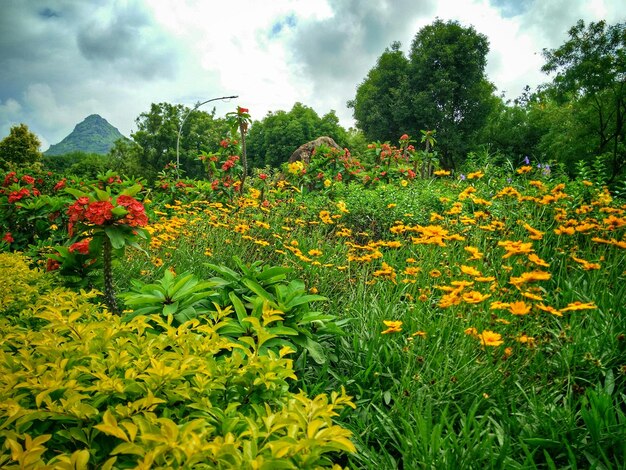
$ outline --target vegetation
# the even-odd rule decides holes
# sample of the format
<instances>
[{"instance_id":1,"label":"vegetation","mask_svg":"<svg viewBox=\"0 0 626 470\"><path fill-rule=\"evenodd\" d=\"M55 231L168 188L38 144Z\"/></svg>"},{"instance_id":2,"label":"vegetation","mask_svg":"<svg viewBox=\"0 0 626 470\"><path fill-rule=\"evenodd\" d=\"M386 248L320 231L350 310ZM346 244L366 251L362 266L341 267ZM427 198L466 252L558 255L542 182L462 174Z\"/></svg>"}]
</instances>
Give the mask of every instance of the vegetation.
<instances>
[{"instance_id":1,"label":"vegetation","mask_svg":"<svg viewBox=\"0 0 626 470\"><path fill-rule=\"evenodd\" d=\"M626 289L626 195L608 157L593 152L574 163L543 154L547 128L566 127L569 105L594 117L588 88L565 100L548 87L511 105L491 96L486 123L451 171L446 141L436 128L400 135L397 141L363 143L359 132L346 133L347 142L361 142L356 150L318 147L308 161L282 162L280 168L254 167L253 131L273 121L251 124L248 109L239 107L222 120L197 112L200 123L223 126L223 135L206 137L197 156L186 140L182 162L202 177L190 178L172 163L172 134L185 108L155 104L135 138L146 145L119 142L108 158L132 169L145 157L151 181L109 171L88 179L47 170L40 162L16 164L13 159L0 177L0 304L0 465L4 468L547 468L624 468L626 464L626 319L622 313ZM467 34L459 25L437 22L420 44L436 33ZM403 63L397 46L378 64ZM533 150L524 156L523 138ZM374 83L386 74L370 73ZM491 147L477 143L492 137Z\"/></svg>"},{"instance_id":2,"label":"vegetation","mask_svg":"<svg viewBox=\"0 0 626 470\"><path fill-rule=\"evenodd\" d=\"M11 127L9 135L0 142L0 167L7 169L11 165L16 165L31 164L39 161L42 157L40 150L41 143L36 135L31 132L26 124L21 124Z\"/></svg>"}]
</instances>

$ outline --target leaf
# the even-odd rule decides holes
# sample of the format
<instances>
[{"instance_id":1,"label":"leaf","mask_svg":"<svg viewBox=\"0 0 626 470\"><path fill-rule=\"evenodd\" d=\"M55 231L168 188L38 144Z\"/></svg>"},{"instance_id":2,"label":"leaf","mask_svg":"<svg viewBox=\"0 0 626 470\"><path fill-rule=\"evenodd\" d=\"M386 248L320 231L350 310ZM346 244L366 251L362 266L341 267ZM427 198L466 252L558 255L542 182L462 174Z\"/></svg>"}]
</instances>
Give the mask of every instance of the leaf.
<instances>
[{"instance_id":1,"label":"leaf","mask_svg":"<svg viewBox=\"0 0 626 470\"><path fill-rule=\"evenodd\" d=\"M164 306L162 311L162 315L165 316L171 315L175 313L178 309L179 302L175 302L174 303L167 305Z\"/></svg>"},{"instance_id":2,"label":"leaf","mask_svg":"<svg viewBox=\"0 0 626 470\"><path fill-rule=\"evenodd\" d=\"M259 284L253 280L245 277L242 281L246 287L247 287L253 292L257 295L265 300L270 301L273 305L273 296L268 292Z\"/></svg>"},{"instance_id":3,"label":"leaf","mask_svg":"<svg viewBox=\"0 0 626 470\"><path fill-rule=\"evenodd\" d=\"M235 310L238 319L240 323L249 317L249 316L242 301L240 300L234 292L229 292L229 297Z\"/></svg>"},{"instance_id":4,"label":"leaf","mask_svg":"<svg viewBox=\"0 0 626 470\"><path fill-rule=\"evenodd\" d=\"M110 240L113 248L118 249L123 248L125 244L125 235L121 232L119 228L112 226L108 226L104 229L106 234Z\"/></svg>"},{"instance_id":5,"label":"leaf","mask_svg":"<svg viewBox=\"0 0 626 470\"><path fill-rule=\"evenodd\" d=\"M317 342L311 339L312 338L307 338L305 345L305 348L309 354L317 364L324 364L326 361L326 356L321 345Z\"/></svg>"}]
</instances>

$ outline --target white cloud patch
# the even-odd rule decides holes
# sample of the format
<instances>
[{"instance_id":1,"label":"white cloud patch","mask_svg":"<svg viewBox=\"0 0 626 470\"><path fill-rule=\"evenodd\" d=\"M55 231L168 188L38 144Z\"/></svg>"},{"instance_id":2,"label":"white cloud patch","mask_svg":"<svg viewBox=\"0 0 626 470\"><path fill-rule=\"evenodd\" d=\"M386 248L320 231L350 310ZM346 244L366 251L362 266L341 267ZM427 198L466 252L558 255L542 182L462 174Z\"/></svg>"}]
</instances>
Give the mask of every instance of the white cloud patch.
<instances>
[{"instance_id":1,"label":"white cloud patch","mask_svg":"<svg viewBox=\"0 0 626 470\"><path fill-rule=\"evenodd\" d=\"M557 48L567 37L567 30L581 18L587 22L605 19L611 24L625 20L618 1L604 0L565 0L508 2L504 0L293 0L218 2L195 0L100 0L96 2L78 2L67 0L4 1L0 24L0 132L7 136L11 124L24 122L46 142L57 143L89 114L100 114L127 136L135 129L135 118L154 102L180 103L191 106L197 102L226 95L240 95L236 101L209 103L205 109L215 106L218 117L240 105L248 107L255 119L261 119L268 111L289 110L297 100L323 114L334 108L344 126L353 125L351 113L345 105L385 48L398 39L407 53L417 31L437 18L456 20L486 35L490 42L487 71L489 79L510 98L517 98L525 84L533 86L549 79L539 71L543 63L542 48Z\"/></svg>"}]
</instances>

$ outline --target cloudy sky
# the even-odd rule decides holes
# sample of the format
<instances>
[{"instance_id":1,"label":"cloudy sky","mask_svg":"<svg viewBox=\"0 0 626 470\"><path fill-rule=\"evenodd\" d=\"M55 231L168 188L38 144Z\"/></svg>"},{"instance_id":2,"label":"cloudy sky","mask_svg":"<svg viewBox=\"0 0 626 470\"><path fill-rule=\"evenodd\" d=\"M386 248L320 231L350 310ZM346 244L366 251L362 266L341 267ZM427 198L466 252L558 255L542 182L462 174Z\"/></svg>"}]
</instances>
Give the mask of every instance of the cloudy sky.
<instances>
[{"instance_id":1,"label":"cloudy sky","mask_svg":"<svg viewBox=\"0 0 626 470\"><path fill-rule=\"evenodd\" d=\"M11 125L24 122L41 138L43 150L62 139L89 114L100 114L127 136L136 129L135 118L156 102L181 103L190 107L200 101L237 94L235 101L214 103L219 118L239 105L249 108L253 119L262 119L268 111L288 110L298 101L315 109L321 115L334 109L345 127L353 126L352 112L345 105L382 52L394 41L401 41L403 51L407 53L416 32L436 19L455 20L486 35L490 42L487 71L489 79L510 99L519 96L526 83L533 87L548 80L540 71L543 48L557 48L567 37L567 31L579 18L589 22L603 19L612 24L626 20L622 1L611 0L143 0L0 0L0 138L8 135ZM214 102L203 109L210 110Z\"/></svg>"}]
</instances>

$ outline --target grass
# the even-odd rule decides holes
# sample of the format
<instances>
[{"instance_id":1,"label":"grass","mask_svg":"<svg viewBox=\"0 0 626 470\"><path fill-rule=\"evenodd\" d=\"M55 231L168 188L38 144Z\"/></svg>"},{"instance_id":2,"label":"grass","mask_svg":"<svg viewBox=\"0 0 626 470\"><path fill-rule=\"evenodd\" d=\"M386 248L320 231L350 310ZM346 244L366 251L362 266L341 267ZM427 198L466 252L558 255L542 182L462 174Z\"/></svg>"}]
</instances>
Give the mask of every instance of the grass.
<instances>
[{"instance_id":1,"label":"grass","mask_svg":"<svg viewBox=\"0 0 626 470\"><path fill-rule=\"evenodd\" d=\"M205 262L232 265L232 256L294 268L293 276L304 280L308 288L329 298L321 308L340 316L345 334L328 345L330 361L320 366L302 358L297 364L298 381L292 385L312 395L345 387L358 406L337 419L352 432L358 452L342 463L353 468L621 468L626 465L626 318L623 311L626 294L625 208L623 202L609 200L602 188L589 188L576 181L561 187L558 181L535 181L527 174L511 183L488 178L462 182L445 179L402 188L391 185L373 190L343 186L328 194L293 194L287 202L278 202L269 210L261 210L255 200L243 200L228 207L207 202L167 206L159 224L153 225L151 261L134 254L117 268L118 286L125 286L132 277L158 277L162 269L189 270L204 278L212 276ZM383 335L384 321L402 321L402 331ZM485 330L496 332L503 344L480 344ZM547 272L548 277L516 282L526 273ZM424 231L428 225L446 232L441 239ZM514 315L511 304L518 303L529 311ZM183 222L172 224L173 214Z\"/></svg>"}]
</instances>

